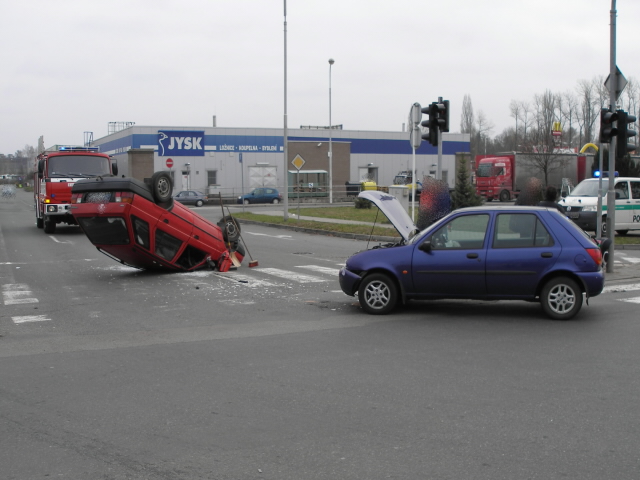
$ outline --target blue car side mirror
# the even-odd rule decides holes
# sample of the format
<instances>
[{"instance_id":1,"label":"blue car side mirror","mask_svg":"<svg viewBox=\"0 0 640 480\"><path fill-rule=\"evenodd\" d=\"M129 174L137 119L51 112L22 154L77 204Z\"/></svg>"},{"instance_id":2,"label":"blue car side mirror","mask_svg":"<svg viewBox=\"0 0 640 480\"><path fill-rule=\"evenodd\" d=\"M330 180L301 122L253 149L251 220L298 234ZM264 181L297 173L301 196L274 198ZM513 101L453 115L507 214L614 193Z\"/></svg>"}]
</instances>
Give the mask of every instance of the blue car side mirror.
<instances>
[{"instance_id":1,"label":"blue car side mirror","mask_svg":"<svg viewBox=\"0 0 640 480\"><path fill-rule=\"evenodd\" d=\"M422 251L427 252L431 252L432 248L432 245L430 239L428 239L426 240L420 244L418 248Z\"/></svg>"}]
</instances>

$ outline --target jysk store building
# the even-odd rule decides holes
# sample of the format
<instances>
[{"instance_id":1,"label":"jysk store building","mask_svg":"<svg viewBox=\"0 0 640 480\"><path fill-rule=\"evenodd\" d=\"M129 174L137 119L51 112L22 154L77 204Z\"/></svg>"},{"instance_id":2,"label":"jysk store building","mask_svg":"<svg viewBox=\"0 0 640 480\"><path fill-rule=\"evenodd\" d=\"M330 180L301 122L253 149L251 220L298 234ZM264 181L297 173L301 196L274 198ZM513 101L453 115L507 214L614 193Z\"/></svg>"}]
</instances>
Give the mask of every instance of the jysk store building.
<instances>
[{"instance_id":1,"label":"jysk store building","mask_svg":"<svg viewBox=\"0 0 640 480\"><path fill-rule=\"evenodd\" d=\"M329 169L333 180L334 196L343 196L346 184L371 180L380 185L390 185L399 171L411 170L413 154L408 132L387 132L332 130L330 139L328 129L288 129L288 160L285 168L283 129L222 128L218 127L195 128L139 126L135 125L94 141L91 145L100 147L100 151L111 154L117 162L120 174L135 177L148 177L155 171L170 171L174 179L175 190L198 190L209 194L238 195L260 186L270 186L283 190L286 174L290 191L313 192L325 192L328 185ZM443 133L442 138L442 179L454 188L456 159L470 152L470 139L468 134L453 134ZM435 174L437 167L437 149L424 140L415 155L417 178ZM334 158L330 165L329 150Z\"/></svg>"}]
</instances>

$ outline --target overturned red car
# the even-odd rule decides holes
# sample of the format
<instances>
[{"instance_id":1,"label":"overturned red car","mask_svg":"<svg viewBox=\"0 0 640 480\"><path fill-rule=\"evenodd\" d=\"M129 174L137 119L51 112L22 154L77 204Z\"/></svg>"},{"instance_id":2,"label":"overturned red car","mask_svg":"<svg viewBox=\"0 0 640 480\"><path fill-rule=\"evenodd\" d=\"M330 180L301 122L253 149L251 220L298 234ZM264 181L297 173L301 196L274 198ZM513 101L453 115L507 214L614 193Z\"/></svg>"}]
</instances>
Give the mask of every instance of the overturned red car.
<instances>
[{"instance_id":1,"label":"overturned red car","mask_svg":"<svg viewBox=\"0 0 640 480\"><path fill-rule=\"evenodd\" d=\"M230 216L225 216L215 225L172 199L172 181L168 172L157 172L144 182L132 178L100 177L78 181L72 188L71 213L89 239L101 252L123 264L142 269L152 269L164 271L189 271L206 267L224 272L229 270L232 265L239 266L246 252L240 242L240 225Z\"/></svg>"}]
</instances>

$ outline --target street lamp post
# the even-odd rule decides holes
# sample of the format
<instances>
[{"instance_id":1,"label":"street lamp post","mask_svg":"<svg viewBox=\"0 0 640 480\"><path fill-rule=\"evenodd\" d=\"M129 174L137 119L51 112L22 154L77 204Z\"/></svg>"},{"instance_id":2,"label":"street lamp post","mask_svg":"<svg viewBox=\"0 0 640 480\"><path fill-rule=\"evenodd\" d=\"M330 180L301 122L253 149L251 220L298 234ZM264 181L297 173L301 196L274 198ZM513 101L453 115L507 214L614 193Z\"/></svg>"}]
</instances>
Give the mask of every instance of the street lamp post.
<instances>
[{"instance_id":1,"label":"street lamp post","mask_svg":"<svg viewBox=\"0 0 640 480\"><path fill-rule=\"evenodd\" d=\"M331 74L332 66L335 61L331 57L328 62L330 66L329 71L329 203L332 204L333 202L333 189L332 166L332 121L331 108L332 104L331 99Z\"/></svg>"}]
</instances>

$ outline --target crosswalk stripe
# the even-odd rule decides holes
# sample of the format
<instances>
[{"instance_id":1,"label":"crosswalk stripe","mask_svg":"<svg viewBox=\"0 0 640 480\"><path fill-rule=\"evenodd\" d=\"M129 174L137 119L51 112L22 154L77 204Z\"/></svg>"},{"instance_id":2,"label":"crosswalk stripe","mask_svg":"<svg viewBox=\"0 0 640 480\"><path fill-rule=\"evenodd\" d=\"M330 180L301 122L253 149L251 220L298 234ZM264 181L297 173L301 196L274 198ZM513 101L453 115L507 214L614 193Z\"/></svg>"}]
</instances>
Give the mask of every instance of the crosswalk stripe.
<instances>
[{"instance_id":1,"label":"crosswalk stripe","mask_svg":"<svg viewBox=\"0 0 640 480\"><path fill-rule=\"evenodd\" d=\"M633 303L640 303L640 297L635 297L631 298L620 299L618 300L623 301Z\"/></svg>"},{"instance_id":2,"label":"crosswalk stripe","mask_svg":"<svg viewBox=\"0 0 640 480\"><path fill-rule=\"evenodd\" d=\"M640 290L640 282L635 284L613 285L609 286L605 286L602 293L619 292L624 292L631 291Z\"/></svg>"},{"instance_id":3,"label":"crosswalk stripe","mask_svg":"<svg viewBox=\"0 0 640 480\"><path fill-rule=\"evenodd\" d=\"M325 279L309 275L299 274L291 271L274 268L261 268L259 271L266 274L295 281L301 283L325 282Z\"/></svg>"},{"instance_id":4,"label":"crosswalk stripe","mask_svg":"<svg viewBox=\"0 0 640 480\"><path fill-rule=\"evenodd\" d=\"M640 258L630 257L621 256L620 258L626 262L629 263L635 264L640 263Z\"/></svg>"},{"instance_id":5,"label":"crosswalk stripe","mask_svg":"<svg viewBox=\"0 0 640 480\"><path fill-rule=\"evenodd\" d=\"M227 272L225 273L218 273L217 276L226 280L232 281L244 284L251 288L258 287L267 287L278 286L278 284L273 283L267 280L264 280L234 272Z\"/></svg>"},{"instance_id":6,"label":"crosswalk stripe","mask_svg":"<svg viewBox=\"0 0 640 480\"><path fill-rule=\"evenodd\" d=\"M303 265L301 266L297 266L297 268L302 268L311 270L317 272L336 276L338 275L340 270L334 268L316 265Z\"/></svg>"},{"instance_id":7,"label":"crosswalk stripe","mask_svg":"<svg viewBox=\"0 0 640 480\"><path fill-rule=\"evenodd\" d=\"M31 296L34 294L28 289L29 287L25 284L5 284L3 287L3 301L4 305L14 305L21 304L38 303L38 299Z\"/></svg>"},{"instance_id":8,"label":"crosswalk stripe","mask_svg":"<svg viewBox=\"0 0 640 480\"><path fill-rule=\"evenodd\" d=\"M31 322L45 321L49 321L52 319L48 318L47 318L43 315L34 315L30 316L16 316L12 317L12 321L17 324Z\"/></svg>"}]
</instances>

